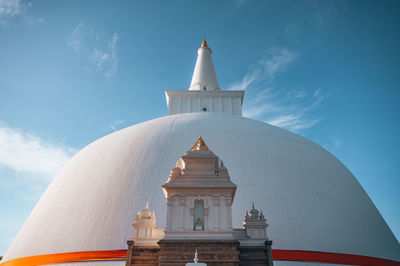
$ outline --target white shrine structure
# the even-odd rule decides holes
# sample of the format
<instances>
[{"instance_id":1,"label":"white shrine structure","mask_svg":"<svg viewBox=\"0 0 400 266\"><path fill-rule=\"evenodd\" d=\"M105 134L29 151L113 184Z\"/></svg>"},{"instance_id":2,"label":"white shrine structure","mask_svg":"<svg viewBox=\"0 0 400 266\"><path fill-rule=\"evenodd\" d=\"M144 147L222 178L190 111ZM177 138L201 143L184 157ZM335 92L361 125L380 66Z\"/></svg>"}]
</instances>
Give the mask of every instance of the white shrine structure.
<instances>
[{"instance_id":1,"label":"white shrine structure","mask_svg":"<svg viewBox=\"0 0 400 266\"><path fill-rule=\"evenodd\" d=\"M167 211L166 234L165 239L233 239L232 216L231 206L236 192L236 185L231 182L228 172L223 163L207 146L200 136L194 146L180 158L171 172L168 180L162 187L167 200Z\"/></svg>"},{"instance_id":2,"label":"white shrine structure","mask_svg":"<svg viewBox=\"0 0 400 266\"><path fill-rule=\"evenodd\" d=\"M134 233L132 239L128 241L128 248L126 265L161 265L165 266L182 265L193 265L188 263L193 252L201 251L201 262L210 265L273 265L271 249L272 242L268 240L266 232L267 224L263 214L256 210L253 203L251 211L245 214L242 228L232 229L232 205L237 187L230 179L227 169L222 162L208 147L200 136L194 146L181 157L172 169L166 183L161 186L167 201L166 229L157 228L156 224L155 213L150 211L148 204L142 211L137 214L133 225Z\"/></svg>"},{"instance_id":3,"label":"white shrine structure","mask_svg":"<svg viewBox=\"0 0 400 266\"><path fill-rule=\"evenodd\" d=\"M138 212L132 225L134 232L133 238L135 241L135 245L140 246L146 246L151 247L158 246L156 242L164 237L164 230L156 227L156 220L155 213L150 211L148 203L146 203L146 207L142 211Z\"/></svg>"}]
</instances>

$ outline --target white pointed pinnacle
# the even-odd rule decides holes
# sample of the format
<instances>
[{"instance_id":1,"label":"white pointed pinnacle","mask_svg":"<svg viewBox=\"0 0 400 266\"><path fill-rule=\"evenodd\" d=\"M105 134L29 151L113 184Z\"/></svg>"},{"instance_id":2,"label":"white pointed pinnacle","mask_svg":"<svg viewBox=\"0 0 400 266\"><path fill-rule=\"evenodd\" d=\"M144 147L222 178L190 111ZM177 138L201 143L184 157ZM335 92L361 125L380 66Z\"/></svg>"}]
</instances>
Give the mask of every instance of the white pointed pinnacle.
<instances>
[{"instance_id":1,"label":"white pointed pinnacle","mask_svg":"<svg viewBox=\"0 0 400 266\"><path fill-rule=\"evenodd\" d=\"M198 263L198 253L197 248L195 251L195 255L194 262L197 263Z\"/></svg>"},{"instance_id":2,"label":"white pointed pinnacle","mask_svg":"<svg viewBox=\"0 0 400 266\"><path fill-rule=\"evenodd\" d=\"M212 90L210 91L220 90L214 66L211 55L212 52L204 38L202 45L198 50L198 56L193 74L193 75L189 90L203 90L207 91Z\"/></svg>"},{"instance_id":3,"label":"white pointed pinnacle","mask_svg":"<svg viewBox=\"0 0 400 266\"><path fill-rule=\"evenodd\" d=\"M147 200L146 203L146 207L144 208L149 209L149 205Z\"/></svg>"}]
</instances>

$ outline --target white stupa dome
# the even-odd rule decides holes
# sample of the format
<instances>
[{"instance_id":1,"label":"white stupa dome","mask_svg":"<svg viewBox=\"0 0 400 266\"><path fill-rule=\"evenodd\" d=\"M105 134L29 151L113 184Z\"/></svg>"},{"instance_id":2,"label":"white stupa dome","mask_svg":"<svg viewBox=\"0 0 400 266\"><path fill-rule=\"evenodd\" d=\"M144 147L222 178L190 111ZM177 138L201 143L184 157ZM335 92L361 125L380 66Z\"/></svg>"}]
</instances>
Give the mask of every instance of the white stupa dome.
<instances>
[{"instance_id":1,"label":"white stupa dome","mask_svg":"<svg viewBox=\"0 0 400 266\"><path fill-rule=\"evenodd\" d=\"M268 237L273 240L273 249L319 251L363 255L396 260L400 260L400 246L373 203L352 174L342 163L320 146L302 137L271 125L238 116L210 113L194 113L167 116L129 127L106 136L90 144L73 157L55 178L36 206L5 255L4 260L35 255L81 251L126 249L126 242L133 234L131 225L138 210L142 209L147 200L158 217L158 227L165 227L166 201L161 189L177 160L191 147L198 137L202 136L210 149L223 160L237 189L233 207L233 227L240 227L246 210L255 202L257 209L263 210L268 223ZM119 262L107 262L111 265Z\"/></svg>"},{"instance_id":2,"label":"white stupa dome","mask_svg":"<svg viewBox=\"0 0 400 266\"><path fill-rule=\"evenodd\" d=\"M384 259L400 261L400 245L374 205L353 175L341 162L320 146L300 136L262 122L241 117L244 91L220 91L211 57L211 50L204 40L198 52L198 57L190 89L186 91L166 91L169 116L156 119L126 128L99 139L86 147L72 158L50 184L4 256L5 266L20 265L42 265L38 261L66 262L66 256L70 262L92 261L86 265L126 265L121 261L95 261L103 259L124 258L122 250L127 248L127 240L133 236L132 225L137 212L148 202L157 215L158 227L166 227L166 200L161 188L180 156L190 149L199 136L203 137L209 148L223 161L229 172L231 181L238 186L232 208L233 228L240 228L246 211L254 200L257 210L262 210L269 225L267 232L269 239L273 240L272 252L275 260L274 250L286 254L281 260L290 260L322 262L343 262L340 252L346 255L346 263L361 265L380 265L384 264L399 265L399 262L379 260ZM297 262L280 262L275 265L293 265ZM324 252L328 260L318 260L323 256L319 252ZM360 258L354 255L368 256L373 258ZM32 259L25 257L43 255ZM305 255L299 259L299 252ZM333 255L339 259L330 260Z\"/></svg>"}]
</instances>

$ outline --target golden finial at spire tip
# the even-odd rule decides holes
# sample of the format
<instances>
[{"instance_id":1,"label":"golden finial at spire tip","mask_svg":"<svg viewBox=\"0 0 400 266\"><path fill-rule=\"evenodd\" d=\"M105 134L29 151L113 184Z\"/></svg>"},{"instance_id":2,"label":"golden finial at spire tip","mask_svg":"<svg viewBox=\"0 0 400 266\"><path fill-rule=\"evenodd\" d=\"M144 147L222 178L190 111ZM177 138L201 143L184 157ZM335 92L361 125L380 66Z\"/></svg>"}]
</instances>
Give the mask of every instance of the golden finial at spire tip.
<instances>
[{"instance_id":1,"label":"golden finial at spire tip","mask_svg":"<svg viewBox=\"0 0 400 266\"><path fill-rule=\"evenodd\" d=\"M208 47L208 45L206 41L206 38L204 37L201 47Z\"/></svg>"},{"instance_id":2,"label":"golden finial at spire tip","mask_svg":"<svg viewBox=\"0 0 400 266\"><path fill-rule=\"evenodd\" d=\"M201 136L200 136L194 145L189 151L210 151L210 150L205 143Z\"/></svg>"}]
</instances>

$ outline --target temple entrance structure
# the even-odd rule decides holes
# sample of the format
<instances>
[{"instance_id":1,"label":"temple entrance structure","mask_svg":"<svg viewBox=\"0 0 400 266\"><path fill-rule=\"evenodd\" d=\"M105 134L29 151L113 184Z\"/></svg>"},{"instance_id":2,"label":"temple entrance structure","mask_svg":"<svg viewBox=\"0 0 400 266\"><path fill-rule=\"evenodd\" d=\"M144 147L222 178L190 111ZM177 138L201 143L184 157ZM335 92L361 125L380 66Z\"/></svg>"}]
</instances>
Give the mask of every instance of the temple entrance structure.
<instances>
[{"instance_id":1,"label":"temple entrance structure","mask_svg":"<svg viewBox=\"0 0 400 266\"><path fill-rule=\"evenodd\" d=\"M233 230L231 207L234 200L237 186L231 182L228 171L221 160L208 148L203 139L199 137L193 147L181 157L171 171L167 182L162 186L167 202L166 230L159 229L156 225L155 214L151 213L148 206L137 214L134 225L134 236L128 243L127 265L154 265L173 266L184 265L193 260L193 254L197 249L199 254L199 261L208 265L272 265L271 246L273 242L267 240L266 229L267 225L264 215L254 208L254 202L251 210L245 214L243 228Z\"/></svg>"}]
</instances>

